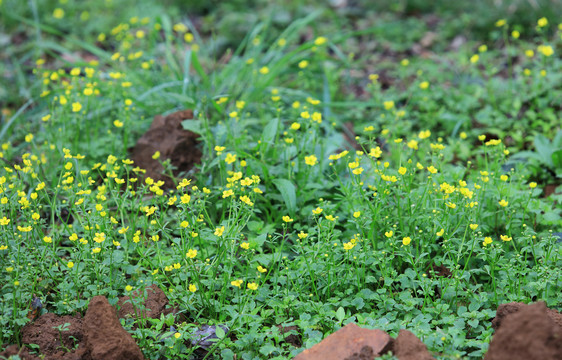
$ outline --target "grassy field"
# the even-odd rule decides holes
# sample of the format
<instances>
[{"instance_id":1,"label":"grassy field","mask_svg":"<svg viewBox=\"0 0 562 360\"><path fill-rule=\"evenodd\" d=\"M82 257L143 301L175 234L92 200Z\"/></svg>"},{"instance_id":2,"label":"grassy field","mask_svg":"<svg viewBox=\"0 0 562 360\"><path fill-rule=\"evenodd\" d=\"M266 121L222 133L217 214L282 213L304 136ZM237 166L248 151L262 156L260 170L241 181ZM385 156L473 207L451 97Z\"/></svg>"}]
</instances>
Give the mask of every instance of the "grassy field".
<instances>
[{"instance_id":1,"label":"grassy field","mask_svg":"<svg viewBox=\"0 0 562 360\"><path fill-rule=\"evenodd\" d=\"M561 4L557 1L476 2L466 6L412 0L378 5L364 0L278 4L267 1L200 2L107 0L103 1L32 1L0 0L0 145L0 274L0 323L2 344L21 343L20 330L29 320L29 304L36 295L47 311L59 314L84 313L91 297L104 294L113 305L120 296L157 284L183 316L124 323L148 358L195 358L188 339L199 324L226 325L229 330L209 350L207 358L242 359L283 359L292 357L349 322L395 334L403 327L415 333L439 359L481 359L493 333L490 321L500 303L545 301L550 308L562 309L562 191L554 191L562 182L562 43ZM189 172L170 177L172 188L147 176L131 159L130 151L158 114L166 115L192 108L195 117L182 125L200 136L201 163ZM168 175L177 173L171 160L155 154ZM282 339L294 333L303 339L300 349ZM278 326L296 326L296 330L281 335ZM156 341L172 325L172 336Z\"/></svg>"}]
</instances>

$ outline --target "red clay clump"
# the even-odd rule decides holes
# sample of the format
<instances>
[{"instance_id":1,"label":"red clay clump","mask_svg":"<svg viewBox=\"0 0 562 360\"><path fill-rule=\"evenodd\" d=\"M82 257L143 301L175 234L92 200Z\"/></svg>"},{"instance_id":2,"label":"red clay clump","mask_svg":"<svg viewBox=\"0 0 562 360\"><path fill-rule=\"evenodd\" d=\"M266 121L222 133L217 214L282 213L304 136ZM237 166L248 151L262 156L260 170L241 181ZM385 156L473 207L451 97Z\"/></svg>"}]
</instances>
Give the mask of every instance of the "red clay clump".
<instances>
[{"instance_id":1,"label":"red clay clump","mask_svg":"<svg viewBox=\"0 0 562 360\"><path fill-rule=\"evenodd\" d=\"M146 295L139 290L135 290L132 294L132 298L128 296L121 297L118 302L118 318L134 318L136 319L160 318L161 313L165 315L171 312L173 309L165 309L169 302L163 291L156 285L152 285L145 289Z\"/></svg>"},{"instance_id":2,"label":"red clay clump","mask_svg":"<svg viewBox=\"0 0 562 360\"><path fill-rule=\"evenodd\" d=\"M425 345L411 332L407 330L400 330L399 334L394 341L386 332L379 330L370 330L361 328L354 324L348 324L343 328L332 334L318 344L309 349L305 350L294 358L294 360L370 360L383 355L391 351L399 360L433 360L434 358L430 353Z\"/></svg>"},{"instance_id":3,"label":"red clay clump","mask_svg":"<svg viewBox=\"0 0 562 360\"><path fill-rule=\"evenodd\" d=\"M531 305L516 303L505 304L500 306L497 311L497 315L493 322L493 326L497 329L493 337L488 351L484 359L489 360L527 360L531 359L552 360L562 360L562 328L560 324L560 314L547 308L544 302L539 302Z\"/></svg>"},{"instance_id":4,"label":"red clay clump","mask_svg":"<svg viewBox=\"0 0 562 360\"><path fill-rule=\"evenodd\" d=\"M368 346L363 346L360 351L359 353L355 353L352 355L344 359L345 360L372 360L374 357L374 355L372 347Z\"/></svg>"},{"instance_id":5,"label":"red clay clump","mask_svg":"<svg viewBox=\"0 0 562 360\"><path fill-rule=\"evenodd\" d=\"M164 169L160 162L169 159L174 167L173 174L175 176L192 169L194 165L200 163L202 154L198 147L198 135L190 131L184 130L181 124L184 120L193 119L193 113L190 109L176 112L166 116L156 115L148 131L140 138L135 146L131 150L131 157L136 166L146 170L145 177L150 177L156 181L164 181L162 188L175 188L173 180L167 175L163 173ZM153 156L158 150L160 153L160 158L153 160Z\"/></svg>"},{"instance_id":6,"label":"red clay clump","mask_svg":"<svg viewBox=\"0 0 562 360\"><path fill-rule=\"evenodd\" d=\"M351 323L342 328L311 348L303 351L294 358L296 360L316 360L367 359L366 355L372 358L388 352L392 344L392 338L385 332L381 330L371 330L361 328L355 324Z\"/></svg>"},{"instance_id":7,"label":"red clay clump","mask_svg":"<svg viewBox=\"0 0 562 360\"><path fill-rule=\"evenodd\" d=\"M394 341L393 346L392 352L398 359L403 360L433 360L434 358L429 352L425 344L411 332L402 328Z\"/></svg>"},{"instance_id":8,"label":"red clay clump","mask_svg":"<svg viewBox=\"0 0 562 360\"><path fill-rule=\"evenodd\" d=\"M509 315L517 312L523 308L530 306L524 303L516 302L511 302L513 303L502 304L497 308L496 317L492 321L492 326L494 330L498 330L501 325L502 321ZM547 316L559 326L562 327L562 314L555 310L546 307Z\"/></svg>"},{"instance_id":9,"label":"red clay clump","mask_svg":"<svg viewBox=\"0 0 562 360\"><path fill-rule=\"evenodd\" d=\"M81 360L144 359L139 347L128 332L121 325L118 318L127 318L132 317L141 318L159 318L161 314L166 315L174 310L166 307L168 303L167 296L155 285L146 288L146 295L137 291L132 293L133 300L137 302L134 308L129 296L120 298L118 310L111 306L104 296L95 296L90 302L84 318L69 316L58 316L53 313L46 313L33 322L23 327L22 332L22 343L27 344L37 344L39 348L37 356L31 353L29 349L24 347L20 349L15 345L7 347L0 355L6 357L19 354L20 358L27 360L37 360L44 355L44 359L55 360ZM56 328L60 326L64 326L61 331Z\"/></svg>"},{"instance_id":10,"label":"red clay clump","mask_svg":"<svg viewBox=\"0 0 562 360\"><path fill-rule=\"evenodd\" d=\"M83 320L83 327L84 337L89 354L92 360L115 360L124 359L131 360L144 359L142 352L130 334L121 326L115 310L104 296L95 296L90 302L85 316Z\"/></svg>"},{"instance_id":11,"label":"red clay clump","mask_svg":"<svg viewBox=\"0 0 562 360\"><path fill-rule=\"evenodd\" d=\"M82 329L82 320L78 317L68 316L58 316L52 313L46 313L40 317L34 322L28 324L23 327L21 332L22 336L22 342L26 344L35 344L39 346L39 352L47 359L79 360L84 358L85 350ZM57 328L61 327L60 332Z\"/></svg>"}]
</instances>

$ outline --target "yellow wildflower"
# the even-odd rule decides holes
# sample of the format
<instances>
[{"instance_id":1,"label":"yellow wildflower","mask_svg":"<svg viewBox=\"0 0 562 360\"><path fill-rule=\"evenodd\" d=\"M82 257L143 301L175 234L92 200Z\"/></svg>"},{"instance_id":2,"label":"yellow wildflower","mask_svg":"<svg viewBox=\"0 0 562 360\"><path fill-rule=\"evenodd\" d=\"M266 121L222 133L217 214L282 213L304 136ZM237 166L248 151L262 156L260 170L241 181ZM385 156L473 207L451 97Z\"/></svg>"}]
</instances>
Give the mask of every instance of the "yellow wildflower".
<instances>
[{"instance_id":1,"label":"yellow wildflower","mask_svg":"<svg viewBox=\"0 0 562 360\"><path fill-rule=\"evenodd\" d=\"M223 234L225 230L225 227L223 226L219 227L217 227L214 232L214 236L215 235L219 237L221 237Z\"/></svg>"},{"instance_id":2,"label":"yellow wildflower","mask_svg":"<svg viewBox=\"0 0 562 360\"><path fill-rule=\"evenodd\" d=\"M252 282L253 283L248 283L247 286L248 289L251 290L257 290L258 286L256 283Z\"/></svg>"},{"instance_id":3,"label":"yellow wildflower","mask_svg":"<svg viewBox=\"0 0 562 360\"><path fill-rule=\"evenodd\" d=\"M305 156L305 163L310 166L313 166L318 163L317 158L315 155Z\"/></svg>"},{"instance_id":4,"label":"yellow wildflower","mask_svg":"<svg viewBox=\"0 0 562 360\"><path fill-rule=\"evenodd\" d=\"M191 249L186 253L186 257L192 259L196 257L198 252L196 249Z\"/></svg>"}]
</instances>

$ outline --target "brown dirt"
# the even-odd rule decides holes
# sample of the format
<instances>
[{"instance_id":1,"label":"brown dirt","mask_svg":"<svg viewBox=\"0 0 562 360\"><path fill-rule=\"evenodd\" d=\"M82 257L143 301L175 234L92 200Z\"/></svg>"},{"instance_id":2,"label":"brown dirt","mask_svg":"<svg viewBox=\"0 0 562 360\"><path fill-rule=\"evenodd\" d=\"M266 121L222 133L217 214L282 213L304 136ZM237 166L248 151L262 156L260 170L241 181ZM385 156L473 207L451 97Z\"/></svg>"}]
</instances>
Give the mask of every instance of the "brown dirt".
<instances>
[{"instance_id":1,"label":"brown dirt","mask_svg":"<svg viewBox=\"0 0 562 360\"><path fill-rule=\"evenodd\" d=\"M87 350L88 348L92 360L109 360L130 359L128 360L144 359L142 352L130 334L121 326L115 310L104 296L95 296L90 302L83 323L84 336Z\"/></svg>"},{"instance_id":2,"label":"brown dirt","mask_svg":"<svg viewBox=\"0 0 562 360\"><path fill-rule=\"evenodd\" d=\"M451 271L445 266L444 265L440 265L438 266L434 264L431 265L431 270L432 270L434 274L440 277L445 277L450 278L452 275ZM432 276L431 271L430 273L430 279Z\"/></svg>"},{"instance_id":3,"label":"brown dirt","mask_svg":"<svg viewBox=\"0 0 562 360\"><path fill-rule=\"evenodd\" d=\"M170 308L166 308L169 302L163 291L156 285L152 285L146 289L146 300L144 293L139 290L136 290L132 293L133 301L130 296L125 296L120 298L117 305L118 309L118 317L126 319L129 318L143 319L152 318L160 318L161 314L167 315L174 310ZM142 306L142 310L138 308Z\"/></svg>"},{"instance_id":4,"label":"brown dirt","mask_svg":"<svg viewBox=\"0 0 562 360\"><path fill-rule=\"evenodd\" d=\"M363 346L360 351L359 353L355 353L348 357L344 359L346 360L372 360L374 357L373 349L371 347L367 346Z\"/></svg>"},{"instance_id":5,"label":"brown dirt","mask_svg":"<svg viewBox=\"0 0 562 360\"><path fill-rule=\"evenodd\" d=\"M498 309L496 317L493 321L493 325L497 330L493 337L484 360L525 360L531 359L552 360L562 359L562 336L561 315L553 310L549 310L542 301L531 305L517 303L503 304Z\"/></svg>"},{"instance_id":6,"label":"brown dirt","mask_svg":"<svg viewBox=\"0 0 562 360\"><path fill-rule=\"evenodd\" d=\"M26 325L22 330L22 343L27 344L35 344L39 346L39 353L47 359L52 360L144 359L140 349L131 336L121 325L118 318L127 318L133 316L137 313L128 296L120 298L118 302L118 310L110 306L106 298L98 295L91 300L84 318L77 316L58 316L53 313L45 313L35 321ZM168 300L165 295L155 284L146 289L146 300L143 294L138 291L132 293L133 298L141 296L137 309L143 307L143 311L138 310L138 314L146 318L159 318L161 314L166 315L175 309L167 308ZM25 348L19 349L15 344L6 348L0 355L6 357L18 354L25 360L36 360L41 358L30 353L29 349ZM68 329L60 334L56 327L69 323ZM62 338L63 348L61 344L61 334Z\"/></svg>"},{"instance_id":7,"label":"brown dirt","mask_svg":"<svg viewBox=\"0 0 562 360\"><path fill-rule=\"evenodd\" d=\"M497 308L496 317L492 321L492 325L493 329L497 331L500 327L503 320L509 315L517 312L524 308L531 306L526 304L518 302L511 302L513 303L502 304ZM552 309L546 308L547 316L559 326L562 327L562 315L557 311Z\"/></svg>"},{"instance_id":8,"label":"brown dirt","mask_svg":"<svg viewBox=\"0 0 562 360\"><path fill-rule=\"evenodd\" d=\"M96 296L90 302L86 315L83 319L77 316L57 316L51 313L46 313L22 329L22 340L24 344L37 344L41 355L51 360L145 359L142 353L132 337L121 325L117 316L125 318L139 314L128 301L130 297L121 297L117 312L103 296ZM516 360L530 359L553 360L562 359L562 314L546 307L544 303L540 302L535 304L511 303L500 305L491 324L496 331L484 360ZM399 360L427 360L434 359L423 343L411 331L401 329L395 341L385 331L363 329L354 324L349 324L312 347L295 356L295 360L359 360L372 359L391 351ZM133 298L141 296L145 313L141 316L155 318L174 310L166 307L169 300L157 286L153 285L147 289L146 300L138 290L132 293ZM26 348L19 349L15 344L6 348L0 355L6 357L18 355L24 360L36 360L41 359ZM296 347L302 347L302 340L297 327L293 326L285 327L278 325L280 333L297 332L286 336L284 341ZM68 330L61 333L55 327L69 323Z\"/></svg>"},{"instance_id":9,"label":"brown dirt","mask_svg":"<svg viewBox=\"0 0 562 360\"><path fill-rule=\"evenodd\" d=\"M398 359L403 360L433 360L434 358L429 352L425 344L411 332L407 330L401 329L393 344L393 348L392 352Z\"/></svg>"},{"instance_id":10,"label":"brown dirt","mask_svg":"<svg viewBox=\"0 0 562 360\"><path fill-rule=\"evenodd\" d=\"M32 360L39 359L39 358L35 356L30 354L29 350L25 347L20 348L16 345L9 345L4 351L0 352L0 358L8 358L11 356L19 356L20 359L27 360Z\"/></svg>"},{"instance_id":11,"label":"brown dirt","mask_svg":"<svg viewBox=\"0 0 562 360\"><path fill-rule=\"evenodd\" d=\"M352 323L342 328L311 348L305 350L296 356L293 360L330 360L353 359L366 359L366 354L371 354L368 356L378 356L389 351L392 345L392 339L386 332L377 329L375 330L364 329Z\"/></svg>"},{"instance_id":12,"label":"brown dirt","mask_svg":"<svg viewBox=\"0 0 562 360\"><path fill-rule=\"evenodd\" d=\"M62 359L66 360L75 359L83 359L85 350L82 329L83 320L78 317L68 316L58 316L52 313L46 313L38 318L35 322L27 324L23 327L21 332L23 344L35 344L39 346L39 351L49 359ZM60 331L55 328L64 324L69 323L68 331ZM75 342L79 348L75 349ZM61 345L61 338L63 346Z\"/></svg>"},{"instance_id":13,"label":"brown dirt","mask_svg":"<svg viewBox=\"0 0 562 360\"><path fill-rule=\"evenodd\" d=\"M548 184L544 186L543 197L546 198L554 194L559 194L560 192L557 193L556 190L560 185L561 184Z\"/></svg>"},{"instance_id":14,"label":"brown dirt","mask_svg":"<svg viewBox=\"0 0 562 360\"><path fill-rule=\"evenodd\" d=\"M198 135L190 131L184 130L181 124L182 121L193 118L193 112L190 110L183 110L164 116L156 115L148 131L140 138L135 146L130 150L132 159L136 166L146 170L145 177L150 177L156 181L164 181L165 185L161 188L176 188L173 180L167 175L163 174L164 169L160 162L170 159L171 163L175 168L172 175L177 176L192 169L194 165L200 163L202 154L198 147ZM160 159L155 159L152 158L156 151L160 151Z\"/></svg>"},{"instance_id":15,"label":"brown dirt","mask_svg":"<svg viewBox=\"0 0 562 360\"><path fill-rule=\"evenodd\" d=\"M283 342L293 345L295 347L300 348L302 345L302 339L297 326L287 326L285 327L281 325L276 326L279 328L280 333L284 335L284 340ZM286 334L290 332L294 332L293 333L289 334ZM296 332L296 334L292 334L295 332Z\"/></svg>"}]
</instances>

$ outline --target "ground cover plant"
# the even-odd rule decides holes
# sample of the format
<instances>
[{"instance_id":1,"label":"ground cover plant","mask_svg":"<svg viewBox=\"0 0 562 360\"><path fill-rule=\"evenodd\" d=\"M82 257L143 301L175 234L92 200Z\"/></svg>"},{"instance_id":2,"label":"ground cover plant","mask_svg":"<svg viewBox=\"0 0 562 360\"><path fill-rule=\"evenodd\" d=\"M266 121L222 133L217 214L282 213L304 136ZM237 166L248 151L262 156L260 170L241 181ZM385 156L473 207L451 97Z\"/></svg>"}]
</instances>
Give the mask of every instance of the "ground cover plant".
<instances>
[{"instance_id":1,"label":"ground cover plant","mask_svg":"<svg viewBox=\"0 0 562 360\"><path fill-rule=\"evenodd\" d=\"M250 25L242 22L238 38L219 26L215 35L205 17L188 17L178 4L132 9L124 2L0 2L3 37L9 45L2 55L7 82L3 85L0 186L0 270L4 279L0 293L2 344L21 343L21 327L35 319L34 310L64 314L84 313L92 296L105 295L114 306L121 296L145 291L152 284L163 290L178 312L158 319L133 318L122 321L147 358L289 359L350 322L396 334L403 327L415 333L438 358L483 358L493 332L490 321L500 303L542 301L560 310L561 298L560 194L545 196L545 187L560 186L560 99L562 27L554 10L522 21L499 14L485 29L485 39L469 33L458 47L447 43L453 30L442 24L433 29L425 17L407 17L403 12L417 5L358 16L352 7L326 10L319 3L308 10L292 3L285 17L261 16ZM166 115L185 109L192 109L194 116L182 125L199 136L200 165L179 175L174 163L157 152L151 156L163 166L166 181L153 179L131 159L131 150L157 114ZM217 339L202 356L190 343L200 325L215 325ZM201 4L209 22L234 5L222 5L211 11ZM297 334L302 345L283 340ZM528 166L541 160L549 166ZM278 326L294 328L285 334ZM14 33L25 39L17 44Z\"/></svg>"}]
</instances>

